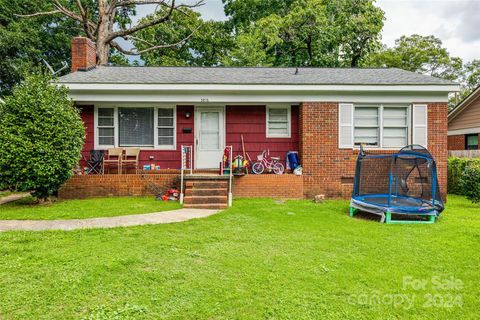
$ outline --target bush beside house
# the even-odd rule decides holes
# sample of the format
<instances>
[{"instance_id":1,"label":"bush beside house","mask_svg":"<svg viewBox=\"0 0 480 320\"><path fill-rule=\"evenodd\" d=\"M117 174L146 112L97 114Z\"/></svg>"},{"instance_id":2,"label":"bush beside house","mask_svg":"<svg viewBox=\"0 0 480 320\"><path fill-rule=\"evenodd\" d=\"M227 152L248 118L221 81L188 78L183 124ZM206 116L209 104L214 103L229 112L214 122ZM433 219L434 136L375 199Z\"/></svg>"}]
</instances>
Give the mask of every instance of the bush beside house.
<instances>
[{"instance_id":1,"label":"bush beside house","mask_svg":"<svg viewBox=\"0 0 480 320\"><path fill-rule=\"evenodd\" d=\"M454 194L467 196L466 197L474 202L480 202L480 159L476 158L471 159L469 158L462 158L452 157L448 159L448 192Z\"/></svg>"},{"instance_id":2,"label":"bush beside house","mask_svg":"<svg viewBox=\"0 0 480 320\"><path fill-rule=\"evenodd\" d=\"M85 134L83 124L78 112L68 95L68 90L52 82L51 79L41 74L35 74L27 77L25 81L13 90L13 94L5 99L5 103L0 105L0 189L7 189L17 191L30 191L34 197L45 199L56 193L58 189L72 174L72 170L79 161Z\"/></svg>"}]
</instances>

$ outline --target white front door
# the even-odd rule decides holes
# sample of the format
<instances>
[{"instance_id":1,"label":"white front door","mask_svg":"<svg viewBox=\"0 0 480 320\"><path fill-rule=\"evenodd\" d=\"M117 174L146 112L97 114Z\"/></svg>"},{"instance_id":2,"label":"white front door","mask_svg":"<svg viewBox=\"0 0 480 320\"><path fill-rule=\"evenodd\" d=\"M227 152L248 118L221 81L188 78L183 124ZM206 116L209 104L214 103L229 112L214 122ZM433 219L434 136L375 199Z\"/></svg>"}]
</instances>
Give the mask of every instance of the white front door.
<instances>
[{"instance_id":1,"label":"white front door","mask_svg":"<svg viewBox=\"0 0 480 320\"><path fill-rule=\"evenodd\" d=\"M195 156L196 160L195 169L218 169L222 159L225 142L225 107L196 107L195 116Z\"/></svg>"}]
</instances>

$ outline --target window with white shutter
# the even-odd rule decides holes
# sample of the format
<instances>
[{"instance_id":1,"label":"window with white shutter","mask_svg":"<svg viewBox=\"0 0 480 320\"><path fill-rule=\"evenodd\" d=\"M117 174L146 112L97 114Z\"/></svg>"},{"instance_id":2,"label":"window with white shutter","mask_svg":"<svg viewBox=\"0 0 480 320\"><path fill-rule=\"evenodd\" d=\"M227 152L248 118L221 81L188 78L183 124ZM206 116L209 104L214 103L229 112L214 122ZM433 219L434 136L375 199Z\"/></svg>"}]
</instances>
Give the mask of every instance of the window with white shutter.
<instances>
[{"instance_id":1,"label":"window with white shutter","mask_svg":"<svg viewBox=\"0 0 480 320\"><path fill-rule=\"evenodd\" d=\"M339 148L353 148L353 111L354 107L353 104L340 104L339 107Z\"/></svg>"},{"instance_id":2,"label":"window with white shutter","mask_svg":"<svg viewBox=\"0 0 480 320\"><path fill-rule=\"evenodd\" d=\"M411 120L411 107L407 105L359 104L361 105L340 104L339 109L339 148L351 148L362 145L369 147L384 148L399 148L409 144L411 140L410 136Z\"/></svg>"},{"instance_id":3,"label":"window with white shutter","mask_svg":"<svg viewBox=\"0 0 480 320\"><path fill-rule=\"evenodd\" d=\"M413 105L413 144L417 144L425 147L426 149L428 146L428 139L427 134L428 130L427 125L428 118L427 111L427 105Z\"/></svg>"}]
</instances>

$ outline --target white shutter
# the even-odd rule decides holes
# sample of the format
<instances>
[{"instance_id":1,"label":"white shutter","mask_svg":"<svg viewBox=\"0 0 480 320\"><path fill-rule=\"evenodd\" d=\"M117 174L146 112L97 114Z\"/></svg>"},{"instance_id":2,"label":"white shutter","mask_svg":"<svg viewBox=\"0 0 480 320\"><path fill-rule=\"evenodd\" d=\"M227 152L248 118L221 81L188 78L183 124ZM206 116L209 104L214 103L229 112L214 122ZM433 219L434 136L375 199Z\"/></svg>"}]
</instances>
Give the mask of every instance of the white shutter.
<instances>
[{"instance_id":1,"label":"white shutter","mask_svg":"<svg viewBox=\"0 0 480 320\"><path fill-rule=\"evenodd\" d=\"M428 141L427 132L427 124L428 118L427 109L427 105L413 105L413 144L417 144L423 146L427 148Z\"/></svg>"},{"instance_id":2,"label":"white shutter","mask_svg":"<svg viewBox=\"0 0 480 320\"><path fill-rule=\"evenodd\" d=\"M353 104L339 104L339 148L353 148L353 117L354 109Z\"/></svg>"}]
</instances>

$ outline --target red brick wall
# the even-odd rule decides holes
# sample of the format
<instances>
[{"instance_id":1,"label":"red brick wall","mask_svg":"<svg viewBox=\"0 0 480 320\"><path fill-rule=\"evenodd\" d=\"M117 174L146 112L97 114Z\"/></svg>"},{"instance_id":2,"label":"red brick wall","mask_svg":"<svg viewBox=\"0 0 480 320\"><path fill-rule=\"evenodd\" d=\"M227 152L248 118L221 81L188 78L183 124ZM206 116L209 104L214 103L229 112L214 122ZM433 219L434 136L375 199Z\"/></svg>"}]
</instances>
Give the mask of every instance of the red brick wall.
<instances>
[{"instance_id":1,"label":"red brick wall","mask_svg":"<svg viewBox=\"0 0 480 320\"><path fill-rule=\"evenodd\" d=\"M442 198L446 200L447 186L447 167L448 151L447 147L448 115L448 103L428 103L428 149L436 160L437 168L438 180L441 190Z\"/></svg>"},{"instance_id":2,"label":"red brick wall","mask_svg":"<svg viewBox=\"0 0 480 320\"><path fill-rule=\"evenodd\" d=\"M303 166L304 182L304 195L309 198L317 194L325 194L329 197L338 198L347 198L351 196L353 185L352 183L342 183L342 177L347 181L345 178L353 178L356 158L356 152L351 149L338 149L338 104L331 102L304 102L300 107L300 123L299 127L300 137L304 137L300 140L300 160Z\"/></svg>"},{"instance_id":3,"label":"red brick wall","mask_svg":"<svg viewBox=\"0 0 480 320\"><path fill-rule=\"evenodd\" d=\"M301 162L304 169L304 195L309 198L317 194L324 194L332 198L347 198L351 196L353 185L351 178L354 178L355 162L358 151L350 149L338 149L338 104L331 102L305 102L300 106L299 123L300 141ZM428 146L437 162L438 177L442 195L446 195L447 159L447 103L433 103L428 105ZM379 150L374 153L388 153L383 150Z\"/></svg>"},{"instance_id":4,"label":"red brick wall","mask_svg":"<svg viewBox=\"0 0 480 320\"><path fill-rule=\"evenodd\" d=\"M142 175L128 174L118 175L114 174L98 175L76 175L69 179L60 189L57 196L62 199L78 199L98 197L119 196L132 196L155 195L154 189L149 186L153 184L162 191L178 186L179 177L178 173L165 173L163 174L148 174Z\"/></svg>"},{"instance_id":5,"label":"red brick wall","mask_svg":"<svg viewBox=\"0 0 480 320\"><path fill-rule=\"evenodd\" d=\"M465 135L450 135L452 136L448 136L448 150L465 150Z\"/></svg>"},{"instance_id":6,"label":"red brick wall","mask_svg":"<svg viewBox=\"0 0 480 320\"><path fill-rule=\"evenodd\" d=\"M75 72L79 70L87 70L92 68L96 66L96 47L94 43L90 39L83 37L74 37L71 43L72 55L72 59L71 72Z\"/></svg>"},{"instance_id":7,"label":"red brick wall","mask_svg":"<svg viewBox=\"0 0 480 320\"><path fill-rule=\"evenodd\" d=\"M278 175L270 174L258 175L250 174L242 177L235 177L233 185L233 195L237 198L268 198L291 199L303 199L303 180L302 176L288 175Z\"/></svg>"},{"instance_id":8,"label":"red brick wall","mask_svg":"<svg viewBox=\"0 0 480 320\"><path fill-rule=\"evenodd\" d=\"M114 174L98 175L78 175L74 176L62 186L58 194L59 198L66 199L78 199L98 197L119 196L132 196L155 195L155 191L149 186L152 182L161 192L168 189L179 187L179 173L175 170L168 170L159 174L146 174L142 175L128 174L118 175ZM253 197L263 198L298 199L303 198L303 180L301 176L264 174L266 175L248 175L241 177L235 177L233 181L233 195L237 198L248 198Z\"/></svg>"}]
</instances>

